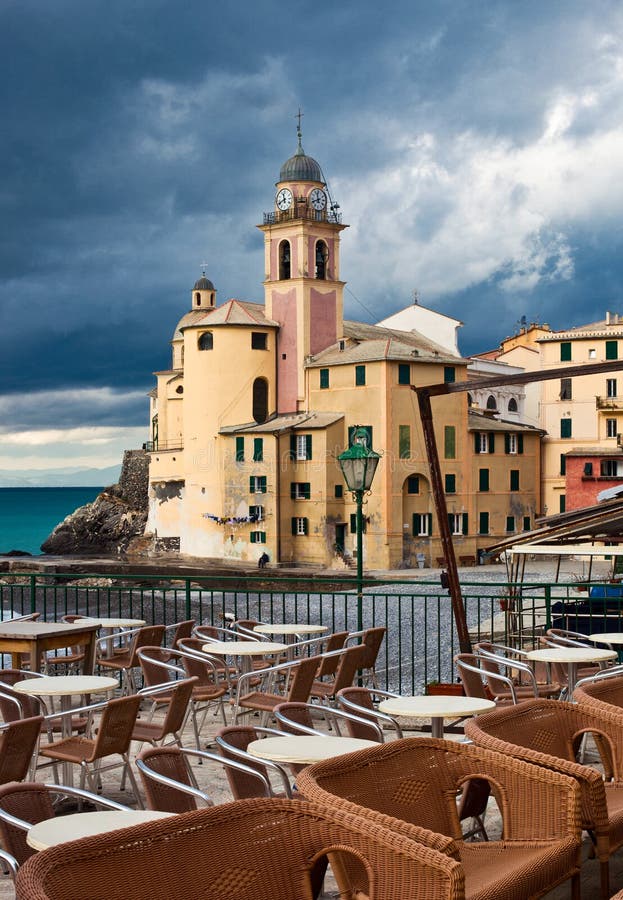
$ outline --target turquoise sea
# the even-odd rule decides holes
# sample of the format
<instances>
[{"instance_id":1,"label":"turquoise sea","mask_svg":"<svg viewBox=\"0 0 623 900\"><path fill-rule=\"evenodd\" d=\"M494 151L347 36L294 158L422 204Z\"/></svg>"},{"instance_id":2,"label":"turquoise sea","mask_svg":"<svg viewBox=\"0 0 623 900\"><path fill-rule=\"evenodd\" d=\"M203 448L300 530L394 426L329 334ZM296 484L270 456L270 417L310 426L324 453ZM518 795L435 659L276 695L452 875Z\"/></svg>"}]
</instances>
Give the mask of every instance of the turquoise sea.
<instances>
[{"instance_id":1,"label":"turquoise sea","mask_svg":"<svg viewBox=\"0 0 623 900\"><path fill-rule=\"evenodd\" d=\"M99 487L55 487L51 488L0 488L0 554L15 550L27 551L35 555L41 554L40 545L49 535L57 524L76 509L94 500L103 488Z\"/></svg>"}]
</instances>

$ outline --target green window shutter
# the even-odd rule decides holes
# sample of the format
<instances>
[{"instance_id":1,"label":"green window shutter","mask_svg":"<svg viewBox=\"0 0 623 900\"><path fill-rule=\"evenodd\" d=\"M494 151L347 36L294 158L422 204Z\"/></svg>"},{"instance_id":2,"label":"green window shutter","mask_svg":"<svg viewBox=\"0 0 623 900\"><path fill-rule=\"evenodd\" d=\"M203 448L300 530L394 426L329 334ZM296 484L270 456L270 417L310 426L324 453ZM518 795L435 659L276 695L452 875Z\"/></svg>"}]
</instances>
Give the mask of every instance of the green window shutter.
<instances>
[{"instance_id":1,"label":"green window shutter","mask_svg":"<svg viewBox=\"0 0 623 900\"><path fill-rule=\"evenodd\" d=\"M493 433L489 433L488 438L488 452L492 455L495 451L495 436Z\"/></svg>"},{"instance_id":2,"label":"green window shutter","mask_svg":"<svg viewBox=\"0 0 623 900\"><path fill-rule=\"evenodd\" d=\"M296 460L296 434L290 434L290 447L289 456L290 460Z\"/></svg>"},{"instance_id":3,"label":"green window shutter","mask_svg":"<svg viewBox=\"0 0 623 900\"><path fill-rule=\"evenodd\" d=\"M266 476L262 476L259 478L260 488L260 492L262 493L266 493L267 489L267 480Z\"/></svg>"},{"instance_id":4,"label":"green window shutter","mask_svg":"<svg viewBox=\"0 0 623 900\"><path fill-rule=\"evenodd\" d=\"M356 518L356 513L352 513L350 517L350 531L352 534L356 534L357 525L356 522L357 516ZM366 533L366 521L365 517L362 517L362 533Z\"/></svg>"},{"instance_id":5,"label":"green window shutter","mask_svg":"<svg viewBox=\"0 0 623 900\"><path fill-rule=\"evenodd\" d=\"M293 536L296 536L298 532L297 527L297 518L292 516L291 521L291 532Z\"/></svg>"},{"instance_id":6,"label":"green window shutter","mask_svg":"<svg viewBox=\"0 0 623 900\"><path fill-rule=\"evenodd\" d=\"M410 385L410 365L402 363L398 365L398 384L403 385Z\"/></svg>"},{"instance_id":7,"label":"green window shutter","mask_svg":"<svg viewBox=\"0 0 623 900\"><path fill-rule=\"evenodd\" d=\"M560 347L560 361L571 361L572 357L572 346L571 342L561 342Z\"/></svg>"},{"instance_id":8,"label":"green window shutter","mask_svg":"<svg viewBox=\"0 0 623 900\"><path fill-rule=\"evenodd\" d=\"M236 462L240 462L244 461L244 437L236 437L236 447L235 456Z\"/></svg>"},{"instance_id":9,"label":"green window shutter","mask_svg":"<svg viewBox=\"0 0 623 900\"><path fill-rule=\"evenodd\" d=\"M311 497L311 484L309 483L303 483L302 490L303 488L303 498L306 499L310 499Z\"/></svg>"},{"instance_id":10,"label":"green window shutter","mask_svg":"<svg viewBox=\"0 0 623 900\"><path fill-rule=\"evenodd\" d=\"M447 514L448 519L448 523L450 532L452 535L454 532L454 514L450 513Z\"/></svg>"},{"instance_id":11,"label":"green window shutter","mask_svg":"<svg viewBox=\"0 0 623 900\"><path fill-rule=\"evenodd\" d=\"M520 474L519 470L510 470L510 491L519 491Z\"/></svg>"},{"instance_id":12,"label":"green window shutter","mask_svg":"<svg viewBox=\"0 0 623 900\"><path fill-rule=\"evenodd\" d=\"M444 455L446 459L455 459L456 455L456 432L454 426L444 426Z\"/></svg>"},{"instance_id":13,"label":"green window shutter","mask_svg":"<svg viewBox=\"0 0 623 900\"><path fill-rule=\"evenodd\" d=\"M489 491L489 469L479 469L479 491L484 492Z\"/></svg>"},{"instance_id":14,"label":"green window shutter","mask_svg":"<svg viewBox=\"0 0 623 900\"><path fill-rule=\"evenodd\" d=\"M462 516L462 534L467 536L468 532L468 513L463 513Z\"/></svg>"},{"instance_id":15,"label":"green window shutter","mask_svg":"<svg viewBox=\"0 0 623 900\"><path fill-rule=\"evenodd\" d=\"M518 454L523 454L524 452L524 435L522 434L518 434L517 437L517 444Z\"/></svg>"},{"instance_id":16,"label":"green window shutter","mask_svg":"<svg viewBox=\"0 0 623 900\"><path fill-rule=\"evenodd\" d=\"M263 460L263 438L254 438L254 442L253 461L257 462Z\"/></svg>"},{"instance_id":17,"label":"green window shutter","mask_svg":"<svg viewBox=\"0 0 623 900\"><path fill-rule=\"evenodd\" d=\"M415 538L420 534L420 514L414 512L412 523L412 533Z\"/></svg>"},{"instance_id":18,"label":"green window shutter","mask_svg":"<svg viewBox=\"0 0 623 900\"><path fill-rule=\"evenodd\" d=\"M250 542L252 543L256 543L257 537L257 532L252 531L250 534Z\"/></svg>"},{"instance_id":19,"label":"green window shutter","mask_svg":"<svg viewBox=\"0 0 623 900\"><path fill-rule=\"evenodd\" d=\"M432 535L433 531L433 517L432 513L428 513L428 532L429 536Z\"/></svg>"},{"instance_id":20,"label":"green window shutter","mask_svg":"<svg viewBox=\"0 0 623 900\"><path fill-rule=\"evenodd\" d=\"M560 438L572 438L572 419L568 418L564 418L560 420Z\"/></svg>"},{"instance_id":21,"label":"green window shutter","mask_svg":"<svg viewBox=\"0 0 623 900\"><path fill-rule=\"evenodd\" d=\"M614 360L618 359L618 341L614 340L610 341L605 341L605 352L606 360Z\"/></svg>"},{"instance_id":22,"label":"green window shutter","mask_svg":"<svg viewBox=\"0 0 623 900\"><path fill-rule=\"evenodd\" d=\"M479 517L479 534L484 535L489 534L489 512L480 512Z\"/></svg>"},{"instance_id":23,"label":"green window shutter","mask_svg":"<svg viewBox=\"0 0 623 900\"><path fill-rule=\"evenodd\" d=\"M504 450L505 454L510 454L510 435L507 433L505 433L504 436L505 449Z\"/></svg>"},{"instance_id":24,"label":"green window shutter","mask_svg":"<svg viewBox=\"0 0 623 900\"><path fill-rule=\"evenodd\" d=\"M454 494L456 491L456 478L455 474L445 474L445 493L450 494Z\"/></svg>"},{"instance_id":25,"label":"green window shutter","mask_svg":"<svg viewBox=\"0 0 623 900\"><path fill-rule=\"evenodd\" d=\"M474 452L479 454L480 450L480 435L478 432L474 434Z\"/></svg>"},{"instance_id":26,"label":"green window shutter","mask_svg":"<svg viewBox=\"0 0 623 900\"><path fill-rule=\"evenodd\" d=\"M563 514L566 510L566 495L562 493L559 497L559 512Z\"/></svg>"},{"instance_id":27,"label":"green window shutter","mask_svg":"<svg viewBox=\"0 0 623 900\"><path fill-rule=\"evenodd\" d=\"M249 489L250 493L255 493L256 484L255 483L255 478L254 476L250 476L249 483Z\"/></svg>"},{"instance_id":28,"label":"green window shutter","mask_svg":"<svg viewBox=\"0 0 623 900\"><path fill-rule=\"evenodd\" d=\"M454 383L456 379L456 374L455 367L451 366L444 366L444 383Z\"/></svg>"},{"instance_id":29,"label":"green window shutter","mask_svg":"<svg viewBox=\"0 0 623 900\"><path fill-rule=\"evenodd\" d=\"M312 460L312 435L305 435L306 449L306 456L307 460Z\"/></svg>"},{"instance_id":30,"label":"green window shutter","mask_svg":"<svg viewBox=\"0 0 623 900\"><path fill-rule=\"evenodd\" d=\"M295 498L296 500L296 483L292 482L290 484L290 499L294 500Z\"/></svg>"},{"instance_id":31,"label":"green window shutter","mask_svg":"<svg viewBox=\"0 0 623 900\"><path fill-rule=\"evenodd\" d=\"M566 473L566 454L560 454L560 475L565 475Z\"/></svg>"},{"instance_id":32,"label":"green window shutter","mask_svg":"<svg viewBox=\"0 0 623 900\"><path fill-rule=\"evenodd\" d=\"M319 385L321 389L329 388L329 369L325 368L320 370L320 380Z\"/></svg>"},{"instance_id":33,"label":"green window shutter","mask_svg":"<svg viewBox=\"0 0 623 900\"><path fill-rule=\"evenodd\" d=\"M411 452L411 442L410 425L399 425L399 459L406 459L410 458Z\"/></svg>"},{"instance_id":34,"label":"green window shutter","mask_svg":"<svg viewBox=\"0 0 623 900\"><path fill-rule=\"evenodd\" d=\"M355 368L355 386L364 386L366 383L366 367L363 365L356 365Z\"/></svg>"},{"instance_id":35,"label":"green window shutter","mask_svg":"<svg viewBox=\"0 0 623 900\"><path fill-rule=\"evenodd\" d=\"M308 519L304 517L303 522L303 533L308 536L309 530L309 526Z\"/></svg>"}]
</instances>

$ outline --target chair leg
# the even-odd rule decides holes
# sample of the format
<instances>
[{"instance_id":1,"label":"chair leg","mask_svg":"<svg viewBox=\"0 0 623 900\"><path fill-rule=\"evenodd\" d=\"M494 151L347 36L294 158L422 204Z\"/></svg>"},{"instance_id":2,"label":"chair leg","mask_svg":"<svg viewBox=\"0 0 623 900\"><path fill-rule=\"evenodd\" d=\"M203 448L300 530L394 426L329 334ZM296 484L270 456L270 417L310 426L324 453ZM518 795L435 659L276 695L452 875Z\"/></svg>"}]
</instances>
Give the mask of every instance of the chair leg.
<instances>
[{"instance_id":1,"label":"chair leg","mask_svg":"<svg viewBox=\"0 0 623 900\"><path fill-rule=\"evenodd\" d=\"M122 755L124 763L124 773L126 770L136 801L138 809L144 809L144 805L141 794L140 794L136 780L131 767L129 757L127 753Z\"/></svg>"}]
</instances>

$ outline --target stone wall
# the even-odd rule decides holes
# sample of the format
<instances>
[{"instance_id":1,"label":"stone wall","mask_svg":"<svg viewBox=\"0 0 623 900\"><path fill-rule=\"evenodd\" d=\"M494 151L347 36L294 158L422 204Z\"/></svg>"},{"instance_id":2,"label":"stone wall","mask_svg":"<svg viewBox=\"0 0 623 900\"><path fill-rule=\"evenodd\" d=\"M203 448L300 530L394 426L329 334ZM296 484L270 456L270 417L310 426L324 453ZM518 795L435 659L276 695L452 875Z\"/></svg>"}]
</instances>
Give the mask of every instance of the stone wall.
<instances>
[{"instance_id":1,"label":"stone wall","mask_svg":"<svg viewBox=\"0 0 623 900\"><path fill-rule=\"evenodd\" d=\"M149 454L143 450L126 450L123 457L122 468L118 484L118 495L131 507L138 510L146 510L148 502L149 467Z\"/></svg>"}]
</instances>

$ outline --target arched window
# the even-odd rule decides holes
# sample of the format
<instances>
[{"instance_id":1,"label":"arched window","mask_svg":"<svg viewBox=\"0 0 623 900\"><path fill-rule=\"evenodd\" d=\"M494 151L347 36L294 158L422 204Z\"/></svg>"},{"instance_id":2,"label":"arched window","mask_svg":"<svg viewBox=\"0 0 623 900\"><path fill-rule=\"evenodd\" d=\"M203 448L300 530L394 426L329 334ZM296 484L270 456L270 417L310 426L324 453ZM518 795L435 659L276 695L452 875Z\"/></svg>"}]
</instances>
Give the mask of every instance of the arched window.
<instances>
[{"instance_id":1,"label":"arched window","mask_svg":"<svg viewBox=\"0 0 623 900\"><path fill-rule=\"evenodd\" d=\"M253 391L252 402L253 406L252 413L254 421L259 424L265 422L268 416L268 381L264 378L256 378L253 384Z\"/></svg>"},{"instance_id":2,"label":"arched window","mask_svg":"<svg viewBox=\"0 0 623 900\"><path fill-rule=\"evenodd\" d=\"M198 341L198 346L199 350L213 350L213 332L206 332L201 334Z\"/></svg>"},{"instance_id":3,"label":"arched window","mask_svg":"<svg viewBox=\"0 0 623 900\"><path fill-rule=\"evenodd\" d=\"M199 292L198 291L195 295L196 306L197 304L199 307L201 300L201 296Z\"/></svg>"},{"instance_id":4,"label":"arched window","mask_svg":"<svg viewBox=\"0 0 623 900\"><path fill-rule=\"evenodd\" d=\"M290 246L289 242L284 240L279 246L279 280L286 280L291 278L291 263Z\"/></svg>"},{"instance_id":5,"label":"arched window","mask_svg":"<svg viewBox=\"0 0 623 900\"><path fill-rule=\"evenodd\" d=\"M508 406L508 411L514 413L518 412L518 406L517 401L513 398L512 397L509 401Z\"/></svg>"},{"instance_id":6,"label":"arched window","mask_svg":"<svg viewBox=\"0 0 623 900\"><path fill-rule=\"evenodd\" d=\"M325 242L320 240L316 243L315 264L315 278L324 280L326 278L328 257L328 248Z\"/></svg>"},{"instance_id":7,"label":"arched window","mask_svg":"<svg viewBox=\"0 0 623 900\"><path fill-rule=\"evenodd\" d=\"M486 405L487 410L497 410L497 405L495 397L492 395L490 395L487 400Z\"/></svg>"}]
</instances>

